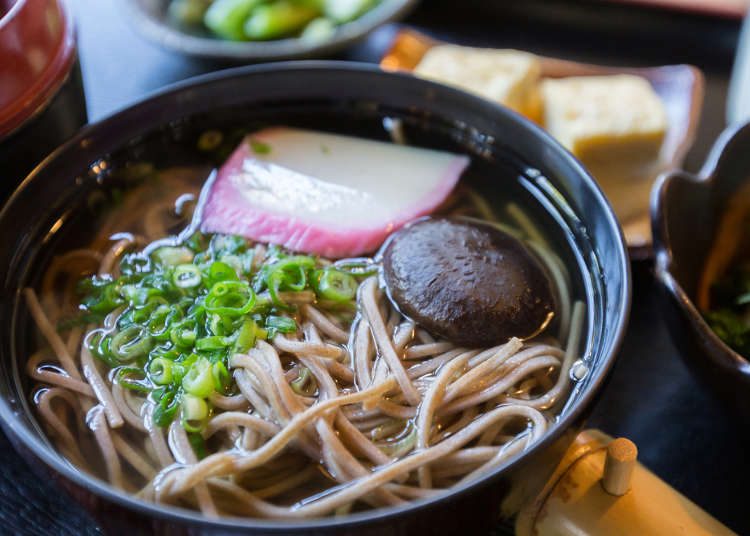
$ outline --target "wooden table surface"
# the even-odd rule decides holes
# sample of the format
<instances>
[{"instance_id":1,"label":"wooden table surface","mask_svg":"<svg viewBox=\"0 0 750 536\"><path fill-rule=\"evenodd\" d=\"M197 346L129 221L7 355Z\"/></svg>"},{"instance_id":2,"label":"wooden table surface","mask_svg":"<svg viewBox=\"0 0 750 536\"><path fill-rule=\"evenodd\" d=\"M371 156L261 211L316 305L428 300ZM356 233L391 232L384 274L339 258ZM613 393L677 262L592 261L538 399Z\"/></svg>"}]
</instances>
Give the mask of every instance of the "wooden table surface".
<instances>
[{"instance_id":1,"label":"wooden table surface","mask_svg":"<svg viewBox=\"0 0 750 536\"><path fill-rule=\"evenodd\" d=\"M750 534L746 484L750 477L749 439L744 426L725 412L685 369L667 333L655 299L649 262L634 264L634 298L631 321L618 363L589 423L613 435L627 435L639 445L641 462L739 534ZM726 93L739 27L738 21L590 1L535 0L495 2L484 0L426 0L404 23L436 37L469 45L519 48L551 56L615 65L654 65L672 63L693 63L705 71L707 83L703 118L694 149L686 160L686 169L696 170L723 127ZM178 56L150 44L133 31L117 0L73 0L89 116L92 122L145 97L151 91L187 77L229 66ZM0 433L0 534L48 534L91 535L100 533L90 516L51 483L39 481ZM373 62L379 59L397 28L392 25L381 28L363 42L337 58Z\"/></svg>"}]
</instances>

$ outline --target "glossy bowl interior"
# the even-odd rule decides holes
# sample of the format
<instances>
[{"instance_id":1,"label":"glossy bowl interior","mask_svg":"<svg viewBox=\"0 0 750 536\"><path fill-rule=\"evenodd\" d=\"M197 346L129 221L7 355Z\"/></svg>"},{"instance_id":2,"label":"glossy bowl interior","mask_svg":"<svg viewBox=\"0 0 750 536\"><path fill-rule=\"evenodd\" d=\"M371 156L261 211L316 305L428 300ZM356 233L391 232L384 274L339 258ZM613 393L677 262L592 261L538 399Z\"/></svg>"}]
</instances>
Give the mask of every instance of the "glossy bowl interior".
<instances>
[{"instance_id":1,"label":"glossy bowl interior","mask_svg":"<svg viewBox=\"0 0 750 536\"><path fill-rule=\"evenodd\" d=\"M627 254L616 219L602 193L576 160L539 128L514 113L466 93L401 74L386 73L372 66L331 62L297 62L223 71L181 83L87 128L47 158L23 183L0 214L0 254L8 260L0 268L4 300L0 306L0 335L6 343L0 346L0 418L6 431L23 453L67 486L114 533L136 531L177 533L189 525L206 533L380 534L387 529L394 535L429 530L430 534L465 533L487 528L501 512L510 513L518 509L520 502L539 490L582 425L612 365L624 331L630 304L630 278ZM491 187L503 192L503 161L526 162L512 178L525 186L539 207L551 216L545 223L561 235L571 256L569 268L589 311L584 332L585 348L581 357L589 372L575 384L569 402L543 439L487 477L432 499L397 508L374 510L345 517L298 521L239 519L207 520L195 512L141 502L72 467L53 450L28 407L28 391L19 371L34 342L30 320L19 290L36 282L53 252L88 224L79 214L91 190L107 185L108 175L102 172L154 154L165 154L163 149L190 137L195 130L232 125L289 124L358 131L369 125L382 125L384 118L400 119L406 128L469 153L498 173L490 175Z\"/></svg>"},{"instance_id":2,"label":"glossy bowl interior","mask_svg":"<svg viewBox=\"0 0 750 536\"><path fill-rule=\"evenodd\" d=\"M718 229L729 202L742 188L746 196L750 173L750 162L747 157L747 148L750 143L750 124L728 128L717 141L701 171L696 176L678 170L662 176L652 191L652 219L656 256L655 269L667 315L666 319L673 338L683 357L699 379L734 409L746 418L750 417L750 363L724 343L706 323L696 305L700 282L708 259L717 238Z\"/></svg>"},{"instance_id":3,"label":"glossy bowl interior","mask_svg":"<svg viewBox=\"0 0 750 536\"><path fill-rule=\"evenodd\" d=\"M137 28L145 37L158 44L176 52L192 56L233 61L266 61L286 59L300 59L312 57L320 57L343 49L364 38L371 32L383 24L402 19L416 4L418 0L383 0L375 7L355 20L338 27L330 39L319 42L307 42L298 38L289 38L267 41L235 41L223 40L212 35L203 28L189 29L177 27L167 16L167 2L163 0L125 0L124 4Z\"/></svg>"}]
</instances>

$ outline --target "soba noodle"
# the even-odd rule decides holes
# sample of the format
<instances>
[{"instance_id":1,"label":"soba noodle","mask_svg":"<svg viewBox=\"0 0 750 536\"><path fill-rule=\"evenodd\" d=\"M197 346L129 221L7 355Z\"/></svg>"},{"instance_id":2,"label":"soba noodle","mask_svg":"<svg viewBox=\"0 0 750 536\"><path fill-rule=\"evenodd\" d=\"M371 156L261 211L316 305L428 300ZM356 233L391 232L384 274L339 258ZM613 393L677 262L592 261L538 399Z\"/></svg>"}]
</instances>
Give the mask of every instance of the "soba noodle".
<instances>
[{"instance_id":1,"label":"soba noodle","mask_svg":"<svg viewBox=\"0 0 750 536\"><path fill-rule=\"evenodd\" d=\"M297 331L277 334L230 358L231 388L208 397L214 413L197 434L188 434L177 416L167 428L154 423L155 402L147 393L125 388L85 343L99 324L55 329L78 305L70 284L84 273L117 277L121 255L176 231L173 199L155 201L142 222L123 226L144 235L121 235L105 249L99 247L138 202L137 195L107 222L93 249L69 251L52 262L43 280L41 300L33 289L24 290L27 305L47 345L30 357L25 371L40 384L33 397L38 413L63 455L78 467L107 479L113 486L150 500L198 509L208 516L233 515L275 518L293 518L341 514L356 509L404 504L486 475L542 437L569 389L569 368L578 355L584 312L582 302L573 303L563 262L541 242L541 236L515 205L509 211L522 227L511 231L525 238L552 275L560 304L557 339L547 334L525 342L515 338L492 348L463 348L430 335L394 309L375 276L359 277L355 311L337 310L319 302L311 291L280 296L293 305ZM498 221L485 201L473 194L458 202L464 214ZM255 271L268 253L265 244L251 244ZM113 330L122 308L111 312L101 323ZM191 440L199 434L207 453L197 452ZM189 190L179 179L170 191ZM321 267L332 262L319 259Z\"/></svg>"}]
</instances>

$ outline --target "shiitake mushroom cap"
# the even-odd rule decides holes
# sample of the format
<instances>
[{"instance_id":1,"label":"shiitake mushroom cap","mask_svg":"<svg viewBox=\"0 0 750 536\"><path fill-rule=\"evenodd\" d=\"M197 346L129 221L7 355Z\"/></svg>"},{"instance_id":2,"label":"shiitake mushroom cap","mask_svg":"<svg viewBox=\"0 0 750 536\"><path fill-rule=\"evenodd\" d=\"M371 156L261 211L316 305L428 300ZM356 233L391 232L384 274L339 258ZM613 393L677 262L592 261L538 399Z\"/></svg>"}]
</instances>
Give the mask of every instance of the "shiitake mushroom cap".
<instances>
[{"instance_id":1,"label":"shiitake mushroom cap","mask_svg":"<svg viewBox=\"0 0 750 536\"><path fill-rule=\"evenodd\" d=\"M485 346L503 343L513 337L524 339L534 336L547 326L555 312L555 301L548 277L540 263L519 240L490 224L463 218L427 218L411 223L390 236L382 251L383 273L388 295L401 312L431 333L465 346Z\"/></svg>"}]
</instances>

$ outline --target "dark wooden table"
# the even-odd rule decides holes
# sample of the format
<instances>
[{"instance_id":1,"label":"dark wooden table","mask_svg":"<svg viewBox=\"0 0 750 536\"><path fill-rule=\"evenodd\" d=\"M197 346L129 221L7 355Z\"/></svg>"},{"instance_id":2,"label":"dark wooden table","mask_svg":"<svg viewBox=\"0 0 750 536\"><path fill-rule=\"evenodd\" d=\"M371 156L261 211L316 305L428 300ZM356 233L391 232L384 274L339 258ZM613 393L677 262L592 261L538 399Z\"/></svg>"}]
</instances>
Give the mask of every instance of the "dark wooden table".
<instances>
[{"instance_id":1,"label":"dark wooden table","mask_svg":"<svg viewBox=\"0 0 750 536\"><path fill-rule=\"evenodd\" d=\"M634 264L634 297L632 317L619 362L590 422L612 435L627 435L639 444L641 460L658 475L740 534L750 534L747 485L750 475L749 441L743 425L725 412L685 369L666 331L655 298L649 263ZM669 63L693 63L705 71L707 84L703 118L696 143L686 162L687 169L696 170L725 123L724 114L727 85L739 29L739 21L705 18L633 7L607 6L595 1L516 0L425 0L405 23L442 39L473 45L518 48L557 57L617 65L653 65ZM94 121L141 98L163 85L230 65L179 57L148 43L133 31L116 0L74 0L82 67L90 119ZM92 519L55 486L37 480L0 433L0 534L50 534L91 535L100 533ZM346 52L338 59L377 62L394 33L395 25L382 28L366 41Z\"/></svg>"}]
</instances>

